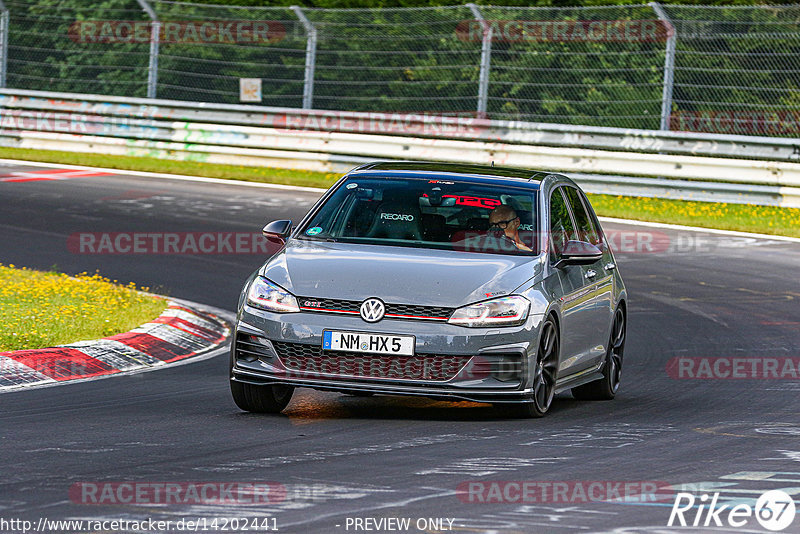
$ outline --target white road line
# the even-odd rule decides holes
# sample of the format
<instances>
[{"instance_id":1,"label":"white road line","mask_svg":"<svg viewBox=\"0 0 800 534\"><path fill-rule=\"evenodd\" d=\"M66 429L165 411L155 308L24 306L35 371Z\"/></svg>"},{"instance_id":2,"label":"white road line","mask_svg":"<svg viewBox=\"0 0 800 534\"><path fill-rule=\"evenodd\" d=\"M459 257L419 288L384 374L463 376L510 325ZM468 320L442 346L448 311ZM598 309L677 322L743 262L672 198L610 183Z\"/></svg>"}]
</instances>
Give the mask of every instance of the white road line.
<instances>
[{"instance_id":1,"label":"white road line","mask_svg":"<svg viewBox=\"0 0 800 534\"><path fill-rule=\"evenodd\" d=\"M700 232L724 235L761 239L776 240L800 243L800 238L767 234L752 233L736 231L679 225L665 223L661 223L604 217L598 217L602 222L606 222L626 224L649 227Z\"/></svg>"},{"instance_id":2,"label":"white road line","mask_svg":"<svg viewBox=\"0 0 800 534\"><path fill-rule=\"evenodd\" d=\"M96 167L38 162L8 159L0 159L0 165L4 164L11 165L26 165L39 167L98 171L107 172L111 174L139 176L143 177L220 184L272 189L278 189L296 191L303 191L319 193L324 193L327 189L299 186L244 181L184 175L138 171Z\"/></svg>"}]
</instances>

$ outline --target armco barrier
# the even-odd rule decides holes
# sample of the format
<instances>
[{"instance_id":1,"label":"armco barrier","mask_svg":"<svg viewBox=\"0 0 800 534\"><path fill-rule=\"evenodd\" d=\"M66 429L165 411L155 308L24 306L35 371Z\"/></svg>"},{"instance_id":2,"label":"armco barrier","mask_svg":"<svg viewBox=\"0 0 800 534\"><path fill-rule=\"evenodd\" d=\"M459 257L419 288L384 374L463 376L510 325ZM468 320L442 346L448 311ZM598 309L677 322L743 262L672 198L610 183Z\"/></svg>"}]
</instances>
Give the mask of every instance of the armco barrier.
<instances>
[{"instance_id":1,"label":"armco barrier","mask_svg":"<svg viewBox=\"0 0 800 534\"><path fill-rule=\"evenodd\" d=\"M800 207L800 150L792 139L634 130L494 121L464 117L441 117L418 114L351 113L139 99L89 95L11 90L0 90L0 142L3 146L127 155L143 155L226 164L266 166L340 172L362 161L380 159L398 159L485 163L570 172L590 191L615 194L655 196Z\"/></svg>"}]
</instances>

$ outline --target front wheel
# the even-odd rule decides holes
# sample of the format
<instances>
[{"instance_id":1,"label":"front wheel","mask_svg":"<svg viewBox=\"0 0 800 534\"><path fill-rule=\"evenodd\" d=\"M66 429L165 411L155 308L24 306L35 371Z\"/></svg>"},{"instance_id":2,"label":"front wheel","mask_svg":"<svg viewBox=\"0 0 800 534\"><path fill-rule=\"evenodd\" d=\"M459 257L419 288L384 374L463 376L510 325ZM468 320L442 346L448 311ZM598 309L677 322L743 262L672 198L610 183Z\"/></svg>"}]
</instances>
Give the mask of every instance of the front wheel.
<instances>
[{"instance_id":1,"label":"front wheel","mask_svg":"<svg viewBox=\"0 0 800 534\"><path fill-rule=\"evenodd\" d=\"M235 403L239 408L245 411L257 413L279 413L287 406L290 401L295 387L277 384L273 385L257 385L232 381L230 383L232 396Z\"/></svg>"},{"instance_id":2,"label":"front wheel","mask_svg":"<svg viewBox=\"0 0 800 534\"><path fill-rule=\"evenodd\" d=\"M557 328L554 319L550 315L543 324L537 354L537 361L533 370L533 402L505 406L504 409L511 412L515 417L528 418L536 418L544 416L549 409L554 398L559 356L559 338Z\"/></svg>"},{"instance_id":3,"label":"front wheel","mask_svg":"<svg viewBox=\"0 0 800 534\"><path fill-rule=\"evenodd\" d=\"M602 379L580 386L571 389L573 397L579 400L613 400L620 386L621 374L626 334L626 317L621 307L616 310L605 360Z\"/></svg>"}]
</instances>

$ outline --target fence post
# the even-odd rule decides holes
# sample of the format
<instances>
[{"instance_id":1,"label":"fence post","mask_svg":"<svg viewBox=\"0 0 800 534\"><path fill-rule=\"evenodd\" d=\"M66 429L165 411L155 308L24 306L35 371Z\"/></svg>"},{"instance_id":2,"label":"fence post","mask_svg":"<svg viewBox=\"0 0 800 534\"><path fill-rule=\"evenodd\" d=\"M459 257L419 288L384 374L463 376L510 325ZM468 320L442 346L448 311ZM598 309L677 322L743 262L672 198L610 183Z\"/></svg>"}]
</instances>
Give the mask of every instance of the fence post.
<instances>
[{"instance_id":1,"label":"fence post","mask_svg":"<svg viewBox=\"0 0 800 534\"><path fill-rule=\"evenodd\" d=\"M487 111L489 77L491 57L492 29L490 24L486 21L478 7L472 2L467 4L475 18L481 25L483 32L482 39L481 58L479 80L479 86L477 112L479 117L486 117Z\"/></svg>"},{"instance_id":2,"label":"fence post","mask_svg":"<svg viewBox=\"0 0 800 534\"><path fill-rule=\"evenodd\" d=\"M316 59L317 35L317 30L303 12L301 7L294 5L290 7L304 27L307 39L304 80L303 101L302 105L303 109L311 109L313 102L313 95L314 75Z\"/></svg>"},{"instance_id":3,"label":"fence post","mask_svg":"<svg viewBox=\"0 0 800 534\"><path fill-rule=\"evenodd\" d=\"M660 130L670 130L669 120L671 112L673 97L674 73L677 33L675 28L667 14L659 2L650 2L649 4L656 13L660 21L664 23L667 29L668 33L665 55L661 118L660 125Z\"/></svg>"},{"instance_id":4,"label":"fence post","mask_svg":"<svg viewBox=\"0 0 800 534\"><path fill-rule=\"evenodd\" d=\"M9 18L9 11L2 0L0 0L0 88L6 88L6 80L8 57L8 50Z\"/></svg>"},{"instance_id":5,"label":"fence post","mask_svg":"<svg viewBox=\"0 0 800 534\"><path fill-rule=\"evenodd\" d=\"M136 0L152 21L151 30L148 72L147 98L155 99L157 92L158 68L159 45L160 37L160 23L155 12L146 0Z\"/></svg>"}]
</instances>

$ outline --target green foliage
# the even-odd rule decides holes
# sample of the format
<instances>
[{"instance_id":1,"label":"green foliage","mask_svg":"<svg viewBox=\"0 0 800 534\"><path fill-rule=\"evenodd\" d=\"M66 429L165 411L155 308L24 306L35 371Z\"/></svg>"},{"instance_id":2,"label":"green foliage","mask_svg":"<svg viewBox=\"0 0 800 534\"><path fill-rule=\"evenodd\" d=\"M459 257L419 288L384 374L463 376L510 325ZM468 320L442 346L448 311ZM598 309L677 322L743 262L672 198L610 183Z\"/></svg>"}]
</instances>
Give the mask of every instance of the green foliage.
<instances>
[{"instance_id":1,"label":"green foliage","mask_svg":"<svg viewBox=\"0 0 800 534\"><path fill-rule=\"evenodd\" d=\"M453 0L300 0L227 0L227 4L246 6L282 6L299 5L314 8L384 8L407 7L429 7L454 5ZM630 0L504 0L500 2L488 0L473 2L477 4L525 7L532 6L557 7L623 5L631 5ZM699 5L770 5L774 3L767 0L671 0L668 4ZM214 3L205 1L198 1L198 3Z\"/></svg>"},{"instance_id":2,"label":"green foliage","mask_svg":"<svg viewBox=\"0 0 800 534\"><path fill-rule=\"evenodd\" d=\"M305 12L318 30L313 96L316 109L466 115L476 113L481 57L480 34L464 34L463 28L475 19L467 7L443 0L313 0ZM499 35L492 44L488 108L489 118L654 129L660 126L666 38L610 40L537 38L511 39ZM800 7L736 8L757 2L739 0L701 9L692 0L665 5L678 33L673 117L741 111L758 113L761 121L792 122L783 134L796 135L800 125L800 71L795 62L800 53L800 32L797 28ZM271 42L162 42L160 46L157 93L158 98L238 104L240 78L260 78L263 85L263 105L296 108L302 106L307 38L304 27L287 6L299 0L237 0L221 5L149 0L163 23L193 21L270 21ZM142 97L146 95L150 42L132 42L87 42L75 37L75 22L109 20L148 21L135 0L14 0L8 4L11 13L8 87ZM506 7L483 5L484 16L491 21L536 21L540 23L602 21L640 22L657 18L649 5L623 5L622 1L586 0L580 6L607 6L601 9L552 8L577 4L569 0L505 0Z\"/></svg>"}]
</instances>

